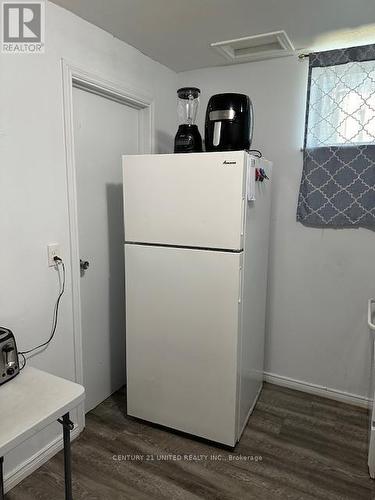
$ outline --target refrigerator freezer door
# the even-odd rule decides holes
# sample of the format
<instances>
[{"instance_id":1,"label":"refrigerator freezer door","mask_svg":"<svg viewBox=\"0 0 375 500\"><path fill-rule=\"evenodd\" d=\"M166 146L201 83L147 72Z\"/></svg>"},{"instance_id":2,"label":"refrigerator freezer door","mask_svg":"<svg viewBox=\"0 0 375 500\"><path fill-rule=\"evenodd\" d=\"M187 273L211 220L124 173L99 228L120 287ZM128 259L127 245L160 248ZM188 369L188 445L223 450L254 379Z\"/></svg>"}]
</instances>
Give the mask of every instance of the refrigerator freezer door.
<instances>
[{"instance_id":1,"label":"refrigerator freezer door","mask_svg":"<svg viewBox=\"0 0 375 500\"><path fill-rule=\"evenodd\" d=\"M125 245L126 267L127 375L127 395L128 413L133 416L231 446L236 444L236 412L237 356L241 253L235 253L136 245Z\"/></svg>"},{"instance_id":2,"label":"refrigerator freezer door","mask_svg":"<svg viewBox=\"0 0 375 500\"><path fill-rule=\"evenodd\" d=\"M124 186L125 237L126 242L146 243L217 249L242 249L246 180L246 152L233 152L157 155L123 156Z\"/></svg>"}]
</instances>

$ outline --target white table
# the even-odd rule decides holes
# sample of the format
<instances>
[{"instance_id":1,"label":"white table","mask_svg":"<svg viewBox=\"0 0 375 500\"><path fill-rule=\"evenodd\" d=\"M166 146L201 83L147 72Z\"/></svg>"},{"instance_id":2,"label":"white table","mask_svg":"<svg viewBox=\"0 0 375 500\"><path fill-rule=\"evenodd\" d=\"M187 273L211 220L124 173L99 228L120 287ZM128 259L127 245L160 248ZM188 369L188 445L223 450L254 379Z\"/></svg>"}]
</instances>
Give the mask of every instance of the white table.
<instances>
[{"instance_id":1,"label":"white table","mask_svg":"<svg viewBox=\"0 0 375 500\"><path fill-rule=\"evenodd\" d=\"M15 378L0 386L0 500L4 500L4 489L3 466L4 455L17 446L56 420L62 424L63 428L64 452L65 494L66 500L72 500L71 464L70 453L70 432L74 427L69 417L69 411L79 405L84 399L84 388L80 385L31 367L26 367Z\"/></svg>"}]
</instances>

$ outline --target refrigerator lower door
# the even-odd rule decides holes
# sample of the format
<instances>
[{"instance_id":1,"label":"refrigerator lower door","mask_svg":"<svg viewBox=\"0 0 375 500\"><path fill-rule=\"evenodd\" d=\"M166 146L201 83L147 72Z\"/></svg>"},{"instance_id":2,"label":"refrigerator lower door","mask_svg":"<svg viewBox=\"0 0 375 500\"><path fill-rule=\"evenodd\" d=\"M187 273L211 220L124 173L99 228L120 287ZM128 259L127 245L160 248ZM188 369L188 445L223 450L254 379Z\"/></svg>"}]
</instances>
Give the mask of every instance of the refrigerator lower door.
<instances>
[{"instance_id":1,"label":"refrigerator lower door","mask_svg":"<svg viewBox=\"0 0 375 500\"><path fill-rule=\"evenodd\" d=\"M221 252L176 248L167 248L137 245L125 245L126 272L127 376L127 395L128 413L133 416L234 447L236 440L237 356L241 278L240 279L242 253Z\"/></svg>"}]
</instances>

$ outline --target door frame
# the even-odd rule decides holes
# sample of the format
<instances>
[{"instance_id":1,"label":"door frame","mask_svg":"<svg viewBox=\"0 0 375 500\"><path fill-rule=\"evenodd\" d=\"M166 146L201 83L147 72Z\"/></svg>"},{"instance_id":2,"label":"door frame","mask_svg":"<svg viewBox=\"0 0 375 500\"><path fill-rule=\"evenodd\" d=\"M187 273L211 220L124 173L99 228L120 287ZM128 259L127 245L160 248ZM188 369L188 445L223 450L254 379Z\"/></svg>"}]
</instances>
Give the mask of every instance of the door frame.
<instances>
[{"instance_id":1,"label":"door frame","mask_svg":"<svg viewBox=\"0 0 375 500\"><path fill-rule=\"evenodd\" d=\"M111 81L62 59L63 110L65 139L67 193L69 227L71 283L72 295L73 330L74 352L75 382L83 384L82 320L81 307L80 272L79 261L80 257L79 246L76 170L74 143L73 100L73 87L78 88L131 107L139 111L139 154L153 153L154 149L154 103L152 97L143 91L123 85L123 83ZM85 421L84 405L82 403L78 409L78 427L80 431L84 429Z\"/></svg>"}]
</instances>

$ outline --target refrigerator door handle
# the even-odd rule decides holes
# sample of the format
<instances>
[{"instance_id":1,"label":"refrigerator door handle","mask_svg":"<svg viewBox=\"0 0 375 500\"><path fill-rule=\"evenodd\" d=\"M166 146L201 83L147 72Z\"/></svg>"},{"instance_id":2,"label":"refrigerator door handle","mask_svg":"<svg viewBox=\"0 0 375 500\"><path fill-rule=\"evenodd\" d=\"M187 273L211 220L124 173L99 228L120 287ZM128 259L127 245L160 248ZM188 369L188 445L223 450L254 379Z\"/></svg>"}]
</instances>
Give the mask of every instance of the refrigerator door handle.
<instances>
[{"instance_id":1,"label":"refrigerator door handle","mask_svg":"<svg viewBox=\"0 0 375 500\"><path fill-rule=\"evenodd\" d=\"M242 266L240 266L239 271L239 288L238 303L241 304L242 300Z\"/></svg>"},{"instance_id":2,"label":"refrigerator door handle","mask_svg":"<svg viewBox=\"0 0 375 500\"><path fill-rule=\"evenodd\" d=\"M242 209L241 218L241 231L240 235L243 236L244 236L244 232L245 216L245 199L243 196L242 200L241 211Z\"/></svg>"},{"instance_id":3,"label":"refrigerator door handle","mask_svg":"<svg viewBox=\"0 0 375 500\"><path fill-rule=\"evenodd\" d=\"M375 298L374 300L373 298L368 300L368 325L371 330L375 331L375 325L372 321L372 307L374 303L375 305Z\"/></svg>"},{"instance_id":4,"label":"refrigerator door handle","mask_svg":"<svg viewBox=\"0 0 375 500\"><path fill-rule=\"evenodd\" d=\"M247 200L250 202L255 202L256 198L255 195L256 175L255 160L252 158L248 158L247 165Z\"/></svg>"}]
</instances>

